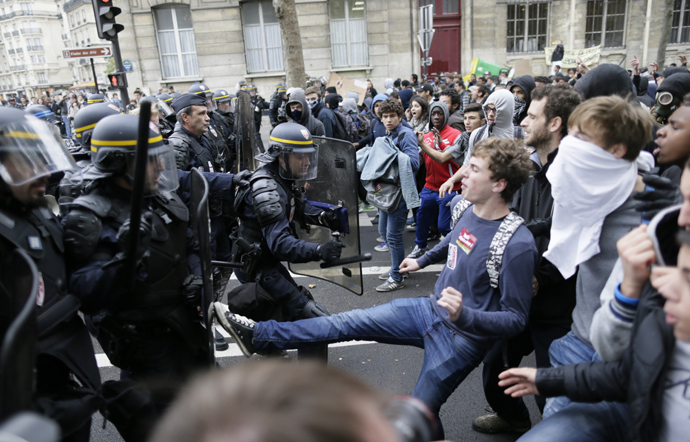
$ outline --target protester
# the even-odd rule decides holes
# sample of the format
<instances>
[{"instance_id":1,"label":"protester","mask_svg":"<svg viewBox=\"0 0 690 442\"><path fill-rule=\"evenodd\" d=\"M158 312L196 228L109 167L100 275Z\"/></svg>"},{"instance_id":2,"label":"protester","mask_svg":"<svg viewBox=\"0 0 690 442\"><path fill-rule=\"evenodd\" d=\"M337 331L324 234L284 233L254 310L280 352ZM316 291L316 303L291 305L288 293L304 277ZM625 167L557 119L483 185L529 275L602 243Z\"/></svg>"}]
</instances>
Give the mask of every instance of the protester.
<instances>
[{"instance_id":1,"label":"protester","mask_svg":"<svg viewBox=\"0 0 690 442\"><path fill-rule=\"evenodd\" d=\"M323 125L326 137L334 138L334 136L336 125L336 119L332 109L329 109L321 99L321 92L319 87L311 86L305 90L306 101L312 115L320 121Z\"/></svg>"},{"instance_id":2,"label":"protester","mask_svg":"<svg viewBox=\"0 0 690 442\"><path fill-rule=\"evenodd\" d=\"M415 132L425 132L429 122L429 104L425 99L419 96L413 96L410 101L410 105L406 113L407 120L412 128Z\"/></svg>"},{"instance_id":3,"label":"protester","mask_svg":"<svg viewBox=\"0 0 690 442\"><path fill-rule=\"evenodd\" d=\"M440 93L439 100L445 103L450 115L446 123L449 126L461 132L465 132L464 119L464 115L461 106L460 96L454 88L447 88Z\"/></svg>"}]
</instances>

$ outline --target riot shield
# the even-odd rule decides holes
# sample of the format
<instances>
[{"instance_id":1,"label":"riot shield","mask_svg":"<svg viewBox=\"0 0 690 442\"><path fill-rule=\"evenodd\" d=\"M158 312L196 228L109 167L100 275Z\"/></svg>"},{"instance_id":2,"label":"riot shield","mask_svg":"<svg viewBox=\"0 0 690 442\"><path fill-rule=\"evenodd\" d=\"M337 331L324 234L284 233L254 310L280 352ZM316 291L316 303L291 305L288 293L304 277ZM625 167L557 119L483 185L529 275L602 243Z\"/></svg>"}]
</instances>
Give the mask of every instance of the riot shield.
<instances>
[{"instance_id":1,"label":"riot shield","mask_svg":"<svg viewBox=\"0 0 690 442\"><path fill-rule=\"evenodd\" d=\"M213 319L212 315L209 315L209 309L213 301L213 287L211 261L210 232L209 203L209 188L208 183L201 172L197 168L190 171L191 177L191 222L195 237L199 245L199 255L201 259L202 281L202 285L203 291L201 301L201 306L204 326L206 330L208 346L208 359L211 366L215 364L214 346Z\"/></svg>"},{"instance_id":2,"label":"riot shield","mask_svg":"<svg viewBox=\"0 0 690 442\"><path fill-rule=\"evenodd\" d=\"M32 394L34 383L35 349L37 337L36 311L35 307L39 284L38 271L33 261L23 249L16 249L8 261L8 265L0 270L0 421L19 411L32 409Z\"/></svg>"},{"instance_id":3,"label":"riot shield","mask_svg":"<svg viewBox=\"0 0 690 442\"><path fill-rule=\"evenodd\" d=\"M259 167L258 162L253 158L262 152L257 142L257 133L254 121L254 107L251 102L251 98L248 92L244 91L240 91L237 97L235 112L235 125L237 136L236 140L238 159L237 165L238 167L237 172L245 169L253 171Z\"/></svg>"},{"instance_id":4,"label":"riot shield","mask_svg":"<svg viewBox=\"0 0 690 442\"><path fill-rule=\"evenodd\" d=\"M296 183L305 187L307 200L336 205L341 205L347 210L348 232L341 232L340 239L346 246L342 251L341 260L345 262L349 258L357 258L360 254L359 222L358 207L357 179L355 148L350 142L322 137L313 137L314 142L319 146L318 161L318 178L305 182ZM363 295L363 286L361 262L350 263L324 269L319 261L299 264L290 263L289 267L292 272L329 281L345 288L358 295ZM315 243L324 243L333 239L331 232L328 228L317 226L309 226L308 231L296 225L297 234L300 239Z\"/></svg>"}]
</instances>

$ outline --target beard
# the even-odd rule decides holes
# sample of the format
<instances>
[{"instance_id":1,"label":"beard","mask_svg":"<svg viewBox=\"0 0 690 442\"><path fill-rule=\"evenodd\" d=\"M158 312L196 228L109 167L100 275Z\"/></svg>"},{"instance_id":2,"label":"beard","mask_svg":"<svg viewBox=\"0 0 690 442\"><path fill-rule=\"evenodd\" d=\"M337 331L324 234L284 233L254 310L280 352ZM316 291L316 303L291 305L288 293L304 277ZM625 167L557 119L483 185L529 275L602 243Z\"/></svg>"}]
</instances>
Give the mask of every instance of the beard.
<instances>
[{"instance_id":1,"label":"beard","mask_svg":"<svg viewBox=\"0 0 690 442\"><path fill-rule=\"evenodd\" d=\"M37 187L44 186L48 187L49 183L49 177L45 177L37 180L29 186L29 195L32 195L24 203L25 206L30 209L41 207L48 207L48 202L44 197L46 193L42 192L33 197L33 190Z\"/></svg>"},{"instance_id":2,"label":"beard","mask_svg":"<svg viewBox=\"0 0 690 442\"><path fill-rule=\"evenodd\" d=\"M551 142L551 136L545 124L536 130L530 132L530 137L528 145L534 148L538 151L542 151L548 148Z\"/></svg>"}]
</instances>

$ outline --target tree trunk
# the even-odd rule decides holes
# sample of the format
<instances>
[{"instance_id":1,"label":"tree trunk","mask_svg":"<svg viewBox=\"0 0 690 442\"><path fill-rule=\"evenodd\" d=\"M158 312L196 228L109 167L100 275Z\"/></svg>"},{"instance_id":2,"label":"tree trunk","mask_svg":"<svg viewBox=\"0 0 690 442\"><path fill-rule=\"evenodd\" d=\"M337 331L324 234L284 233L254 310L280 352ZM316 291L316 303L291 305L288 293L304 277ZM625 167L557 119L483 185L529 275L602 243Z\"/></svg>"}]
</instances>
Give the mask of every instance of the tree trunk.
<instances>
[{"instance_id":1,"label":"tree trunk","mask_svg":"<svg viewBox=\"0 0 690 442\"><path fill-rule=\"evenodd\" d=\"M664 11L663 20L661 30L662 30L656 58L659 69L659 73L663 72L665 65L665 57L668 41L670 37L670 32L672 24L672 20L674 0L665 0L663 5Z\"/></svg>"},{"instance_id":2,"label":"tree trunk","mask_svg":"<svg viewBox=\"0 0 690 442\"><path fill-rule=\"evenodd\" d=\"M301 38L300 30L294 0L272 0L273 5L280 25L282 40L282 46L285 65L286 77L286 83L288 87L299 87L304 88L306 85L305 71Z\"/></svg>"}]
</instances>

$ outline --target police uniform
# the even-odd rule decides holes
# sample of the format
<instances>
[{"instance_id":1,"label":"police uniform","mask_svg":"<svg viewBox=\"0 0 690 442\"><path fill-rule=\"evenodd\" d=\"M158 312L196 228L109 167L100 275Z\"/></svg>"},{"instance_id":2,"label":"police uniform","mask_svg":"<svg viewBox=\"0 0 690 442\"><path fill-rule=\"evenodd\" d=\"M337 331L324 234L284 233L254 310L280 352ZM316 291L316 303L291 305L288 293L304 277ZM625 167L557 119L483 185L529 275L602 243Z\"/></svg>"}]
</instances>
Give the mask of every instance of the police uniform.
<instances>
[{"instance_id":1,"label":"police uniform","mask_svg":"<svg viewBox=\"0 0 690 442\"><path fill-rule=\"evenodd\" d=\"M61 427L63 440L89 441L91 417L101 404L100 389L100 377L90 336L84 323L78 315L79 300L69 293L62 226L50 210L43 206L30 208L15 199L9 186L4 180L0 180L0 266L7 268L7 260L15 248L21 248L29 254L38 268L39 281L37 298L38 336L35 372L35 405L37 410L57 420ZM10 132L0 127L0 151L4 155L26 154L30 149L27 140L37 140L36 151L43 150L42 154L33 157L44 159L55 153L61 156L62 161L46 161L41 169L53 173L66 169L55 169L56 163L75 165L69 158L68 152L50 135L40 133L41 128L25 124L31 117L18 110L6 109L0 111L0 126L12 124ZM12 133L31 134L14 143ZM12 151L13 145L18 150Z\"/></svg>"},{"instance_id":2,"label":"police uniform","mask_svg":"<svg viewBox=\"0 0 690 442\"><path fill-rule=\"evenodd\" d=\"M168 139L169 143L173 146L175 153L177 167L182 170L188 170L192 168L200 168L207 172L216 172L217 165L212 148L209 144L207 138L202 137L198 137L190 132L182 126L182 122L178 122L173 133ZM184 94L173 101L173 109L177 112L189 106L206 106L206 99L190 94Z\"/></svg>"},{"instance_id":3,"label":"police uniform","mask_svg":"<svg viewBox=\"0 0 690 442\"><path fill-rule=\"evenodd\" d=\"M287 122L284 105L287 101L287 98L285 96L287 89L285 85L281 83L279 83L276 88L276 91L271 99L269 107L269 119L271 123L272 127L274 127L283 122Z\"/></svg>"},{"instance_id":4,"label":"police uniform","mask_svg":"<svg viewBox=\"0 0 690 442\"><path fill-rule=\"evenodd\" d=\"M196 370L208 365L207 340L197 312L199 286L200 260L196 254L193 234L188 227L189 212L177 193L160 189L145 199L140 244L146 244L150 238L149 246L138 252L135 285L131 292L127 286L128 275L123 274L127 258L122 249L122 236L128 225L131 208L131 192L115 183L114 176L132 179L126 173L126 157L133 154L139 118L127 115L107 117L96 126L91 142L94 153L94 167L103 176L94 182L89 193L76 199L65 223L67 249L78 268L72 273L71 288L81 299L86 313L98 332L98 339L112 363L122 369L121 381L105 383L103 392L108 402L109 417L126 441L144 441L156 420L173 399L174 391ZM166 155L164 171L175 175L159 182L177 182L173 155L151 123L149 134L149 155ZM165 384L163 390L145 388L142 383L151 380Z\"/></svg>"}]
</instances>

